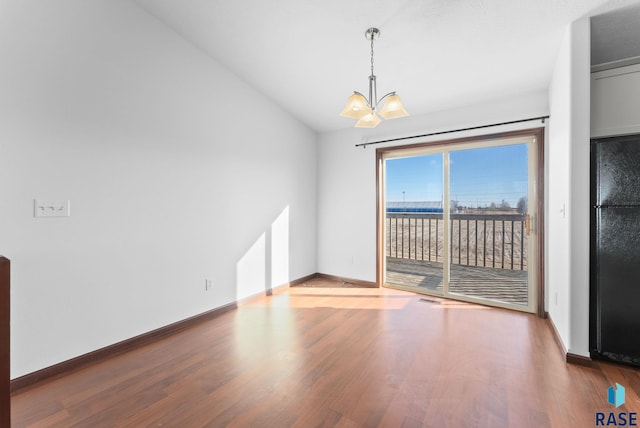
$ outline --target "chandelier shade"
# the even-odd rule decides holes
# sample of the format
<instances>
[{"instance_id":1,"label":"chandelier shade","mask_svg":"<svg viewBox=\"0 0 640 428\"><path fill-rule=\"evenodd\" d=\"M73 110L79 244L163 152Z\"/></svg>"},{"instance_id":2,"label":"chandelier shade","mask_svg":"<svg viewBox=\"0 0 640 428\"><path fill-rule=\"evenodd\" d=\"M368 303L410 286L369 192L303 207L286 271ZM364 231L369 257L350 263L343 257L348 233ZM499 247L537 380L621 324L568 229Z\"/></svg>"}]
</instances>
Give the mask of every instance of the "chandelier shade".
<instances>
[{"instance_id":1,"label":"chandelier shade","mask_svg":"<svg viewBox=\"0 0 640 428\"><path fill-rule=\"evenodd\" d=\"M375 112L371 111L356 122L355 127L362 128L373 128L377 126L381 121L381 120Z\"/></svg>"},{"instance_id":2,"label":"chandelier shade","mask_svg":"<svg viewBox=\"0 0 640 428\"><path fill-rule=\"evenodd\" d=\"M380 34L380 30L372 27L366 30L365 36L371 43L371 73L369 77L369 98L356 91L347 99L346 105L339 115L357 120L355 127L368 128L376 127L382 120L380 116L385 119L392 119L409 115L396 92L391 92L378 99L376 77L374 74L374 58L373 54L374 40L378 38ZM378 110L378 107L384 102L382 108Z\"/></svg>"},{"instance_id":3,"label":"chandelier shade","mask_svg":"<svg viewBox=\"0 0 640 428\"><path fill-rule=\"evenodd\" d=\"M360 119L366 115L370 113L371 109L368 105L366 98L361 94L354 92L348 99L345 107L340 114L342 116L355 119Z\"/></svg>"},{"instance_id":4,"label":"chandelier shade","mask_svg":"<svg viewBox=\"0 0 640 428\"><path fill-rule=\"evenodd\" d=\"M379 111L380 116L381 116L385 119L392 119L400 117L407 116L408 114L403 105L398 95L394 93L394 94L388 96L384 105Z\"/></svg>"}]
</instances>

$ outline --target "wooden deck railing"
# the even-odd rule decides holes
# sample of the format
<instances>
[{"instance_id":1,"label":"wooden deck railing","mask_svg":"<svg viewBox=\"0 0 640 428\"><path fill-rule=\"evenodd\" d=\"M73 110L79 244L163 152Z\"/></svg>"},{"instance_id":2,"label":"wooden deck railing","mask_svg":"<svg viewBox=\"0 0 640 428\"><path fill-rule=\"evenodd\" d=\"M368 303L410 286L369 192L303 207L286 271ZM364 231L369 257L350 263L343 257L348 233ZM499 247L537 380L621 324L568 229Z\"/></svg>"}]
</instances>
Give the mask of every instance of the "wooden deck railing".
<instances>
[{"instance_id":1,"label":"wooden deck railing","mask_svg":"<svg viewBox=\"0 0 640 428\"><path fill-rule=\"evenodd\" d=\"M450 214L450 263L471 266L479 266L513 270L527 270L527 237L525 233L525 216L518 214ZM442 213L386 213L386 255L390 257L426 261L444 262L444 222Z\"/></svg>"}]
</instances>

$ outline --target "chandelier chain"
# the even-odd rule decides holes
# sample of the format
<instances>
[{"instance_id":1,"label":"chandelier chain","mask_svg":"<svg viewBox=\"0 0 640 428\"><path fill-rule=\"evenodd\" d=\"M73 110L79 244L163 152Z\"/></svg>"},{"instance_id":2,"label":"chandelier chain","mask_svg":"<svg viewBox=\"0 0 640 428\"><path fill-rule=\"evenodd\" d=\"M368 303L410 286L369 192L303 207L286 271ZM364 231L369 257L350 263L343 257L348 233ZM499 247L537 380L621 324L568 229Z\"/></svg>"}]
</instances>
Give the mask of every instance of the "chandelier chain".
<instances>
[{"instance_id":1,"label":"chandelier chain","mask_svg":"<svg viewBox=\"0 0 640 428\"><path fill-rule=\"evenodd\" d=\"M371 42L371 52L370 50L371 58L371 74L373 77L374 73L374 34L372 33L370 38Z\"/></svg>"}]
</instances>

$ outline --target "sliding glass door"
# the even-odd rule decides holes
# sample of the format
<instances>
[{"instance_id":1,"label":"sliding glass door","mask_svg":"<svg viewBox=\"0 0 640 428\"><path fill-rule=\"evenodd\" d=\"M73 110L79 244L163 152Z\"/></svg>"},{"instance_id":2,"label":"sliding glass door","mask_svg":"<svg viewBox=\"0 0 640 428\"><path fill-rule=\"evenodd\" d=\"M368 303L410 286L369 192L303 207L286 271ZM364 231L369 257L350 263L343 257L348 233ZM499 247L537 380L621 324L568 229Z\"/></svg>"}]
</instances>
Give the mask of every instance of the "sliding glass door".
<instances>
[{"instance_id":1,"label":"sliding glass door","mask_svg":"<svg viewBox=\"0 0 640 428\"><path fill-rule=\"evenodd\" d=\"M533 312L537 310L536 246L537 238L533 220L537 219L537 135L508 136L508 137L391 149L379 150L382 205L380 209L384 224L380 227L385 238L379 242L384 251L382 274L385 285L428 294Z\"/></svg>"},{"instance_id":2,"label":"sliding glass door","mask_svg":"<svg viewBox=\"0 0 640 428\"><path fill-rule=\"evenodd\" d=\"M390 181L387 186L386 207L386 250L387 282L400 285L442 293L444 282L444 272L443 265L446 261L445 230L442 212L444 157L442 153L434 153L387 160L385 169Z\"/></svg>"}]
</instances>

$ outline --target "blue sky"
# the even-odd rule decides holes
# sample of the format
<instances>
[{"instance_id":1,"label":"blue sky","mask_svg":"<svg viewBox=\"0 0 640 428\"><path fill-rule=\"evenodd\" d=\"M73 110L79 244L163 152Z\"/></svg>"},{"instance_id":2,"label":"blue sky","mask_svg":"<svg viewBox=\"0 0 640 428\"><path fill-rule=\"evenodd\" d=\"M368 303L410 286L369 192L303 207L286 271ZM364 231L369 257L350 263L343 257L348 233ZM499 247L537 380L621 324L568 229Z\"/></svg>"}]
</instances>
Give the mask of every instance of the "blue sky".
<instances>
[{"instance_id":1,"label":"blue sky","mask_svg":"<svg viewBox=\"0 0 640 428\"><path fill-rule=\"evenodd\" d=\"M450 152L451 170L451 200L457 200L460 206L486 206L493 202L498 204L504 199L514 208L519 198L527 195L527 144L512 145L456 151ZM405 158L387 159L386 164L386 201L441 201L443 181L443 154L435 154Z\"/></svg>"}]
</instances>

